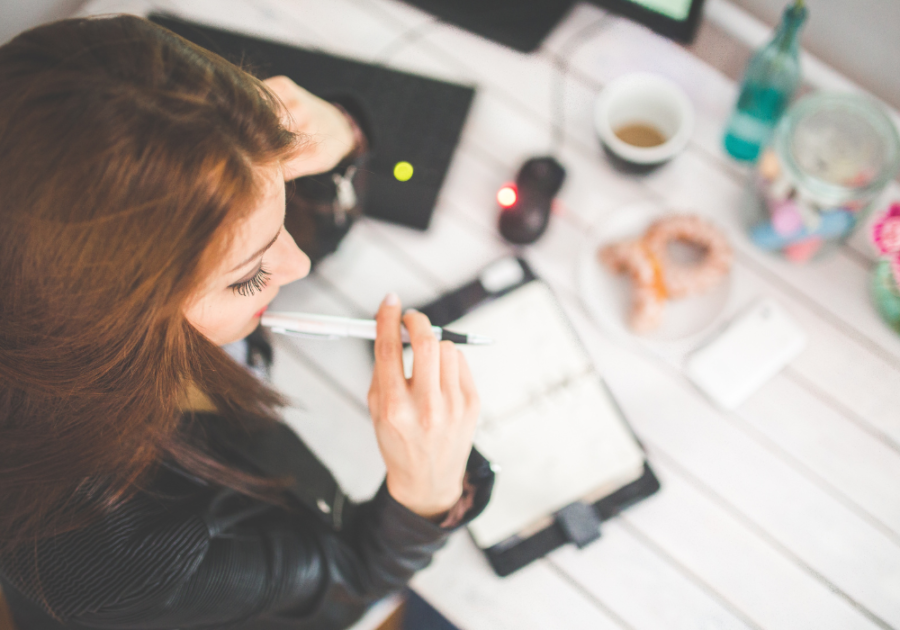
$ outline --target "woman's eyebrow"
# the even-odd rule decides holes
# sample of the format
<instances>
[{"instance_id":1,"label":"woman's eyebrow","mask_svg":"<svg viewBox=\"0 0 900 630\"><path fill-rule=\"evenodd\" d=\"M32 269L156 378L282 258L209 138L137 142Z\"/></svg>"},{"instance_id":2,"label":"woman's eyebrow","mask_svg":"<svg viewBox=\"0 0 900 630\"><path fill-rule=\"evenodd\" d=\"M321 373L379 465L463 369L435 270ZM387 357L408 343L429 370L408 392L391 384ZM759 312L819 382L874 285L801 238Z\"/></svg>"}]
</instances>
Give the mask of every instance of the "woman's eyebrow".
<instances>
[{"instance_id":1,"label":"woman's eyebrow","mask_svg":"<svg viewBox=\"0 0 900 630\"><path fill-rule=\"evenodd\" d=\"M284 226L282 226L268 244L267 244L238 265L228 273L233 273L253 260L262 254L272 246L278 238Z\"/></svg>"}]
</instances>

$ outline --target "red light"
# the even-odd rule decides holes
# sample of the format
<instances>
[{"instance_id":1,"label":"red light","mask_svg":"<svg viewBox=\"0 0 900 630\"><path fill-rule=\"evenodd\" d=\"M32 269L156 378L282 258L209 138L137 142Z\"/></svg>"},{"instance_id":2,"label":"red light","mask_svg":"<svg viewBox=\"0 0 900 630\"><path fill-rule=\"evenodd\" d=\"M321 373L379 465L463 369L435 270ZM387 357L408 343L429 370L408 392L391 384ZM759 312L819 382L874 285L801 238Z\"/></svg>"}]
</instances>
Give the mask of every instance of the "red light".
<instances>
[{"instance_id":1,"label":"red light","mask_svg":"<svg viewBox=\"0 0 900 630\"><path fill-rule=\"evenodd\" d=\"M497 194L497 200L500 206L504 208L510 208L517 202L517 193L515 187L511 185L507 185L500 189Z\"/></svg>"}]
</instances>

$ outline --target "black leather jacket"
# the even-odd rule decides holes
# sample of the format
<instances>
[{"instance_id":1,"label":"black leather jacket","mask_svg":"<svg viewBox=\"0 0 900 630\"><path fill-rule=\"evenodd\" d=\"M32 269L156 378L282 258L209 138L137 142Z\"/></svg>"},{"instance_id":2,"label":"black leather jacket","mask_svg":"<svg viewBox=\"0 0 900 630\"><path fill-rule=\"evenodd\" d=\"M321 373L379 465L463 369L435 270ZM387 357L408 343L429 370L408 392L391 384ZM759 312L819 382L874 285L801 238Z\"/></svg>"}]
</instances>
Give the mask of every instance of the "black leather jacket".
<instances>
[{"instance_id":1,"label":"black leather jacket","mask_svg":"<svg viewBox=\"0 0 900 630\"><path fill-rule=\"evenodd\" d=\"M461 521L446 529L414 514L391 498L384 484L372 500L358 505L347 500L328 471L287 426L278 425L237 446L228 458L249 469L294 480L286 508L210 485L166 466L151 487L93 525L0 559L0 580L19 630L94 628L228 628L328 630L347 627L360 617L370 603L403 586L416 571L426 566L451 532L478 514L487 503L494 477L487 462L473 449L466 477L470 507ZM215 430L214 416L207 418L211 432Z\"/></svg>"}]
</instances>

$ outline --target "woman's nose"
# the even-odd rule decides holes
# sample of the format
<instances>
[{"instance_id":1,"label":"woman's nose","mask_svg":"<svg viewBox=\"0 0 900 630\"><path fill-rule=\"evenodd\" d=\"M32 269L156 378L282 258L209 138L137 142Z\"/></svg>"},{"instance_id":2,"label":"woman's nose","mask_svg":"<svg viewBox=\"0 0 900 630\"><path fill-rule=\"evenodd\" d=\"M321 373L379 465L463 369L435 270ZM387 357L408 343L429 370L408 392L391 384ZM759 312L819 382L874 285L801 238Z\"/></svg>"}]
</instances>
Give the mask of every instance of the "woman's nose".
<instances>
[{"instance_id":1,"label":"woman's nose","mask_svg":"<svg viewBox=\"0 0 900 630\"><path fill-rule=\"evenodd\" d=\"M307 276L311 267L310 259L296 244L292 237L286 230L283 229L275 246L278 250L277 274L279 287Z\"/></svg>"}]
</instances>

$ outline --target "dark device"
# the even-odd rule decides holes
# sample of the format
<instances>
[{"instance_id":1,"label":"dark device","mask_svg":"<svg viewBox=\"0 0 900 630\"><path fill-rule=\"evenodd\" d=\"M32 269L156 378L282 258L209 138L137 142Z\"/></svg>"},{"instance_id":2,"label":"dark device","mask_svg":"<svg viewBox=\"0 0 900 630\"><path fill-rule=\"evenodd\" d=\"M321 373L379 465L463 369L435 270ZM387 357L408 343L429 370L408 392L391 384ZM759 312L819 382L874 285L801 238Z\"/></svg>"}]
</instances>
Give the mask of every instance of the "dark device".
<instances>
[{"instance_id":1,"label":"dark device","mask_svg":"<svg viewBox=\"0 0 900 630\"><path fill-rule=\"evenodd\" d=\"M652 30L671 39L685 43L689 43L693 40L700 22L704 0L671 0L667 3L649 2L645 0L590 0L595 4L645 25ZM658 8L662 6L667 8Z\"/></svg>"},{"instance_id":2,"label":"dark device","mask_svg":"<svg viewBox=\"0 0 900 630\"><path fill-rule=\"evenodd\" d=\"M565 180L565 169L553 157L536 157L525 161L516 178L515 188L510 195L504 187L498 195L498 201L503 209L500 214L499 227L501 235L512 244L529 244L538 239L546 230L549 220L553 199Z\"/></svg>"},{"instance_id":3,"label":"dark device","mask_svg":"<svg viewBox=\"0 0 900 630\"><path fill-rule=\"evenodd\" d=\"M435 15L445 21L522 52L533 52L573 5L575 0L404 0L409 4L416 6ZM703 0L669 0L665 3L653 2L646 0L590 0L595 4L643 24L663 35L682 42L688 42L693 39L702 13Z\"/></svg>"},{"instance_id":4,"label":"dark device","mask_svg":"<svg viewBox=\"0 0 900 630\"><path fill-rule=\"evenodd\" d=\"M428 227L435 203L474 96L474 89L389 69L384 67L276 43L232 32L220 30L157 14L149 16L152 21L264 78L283 74L319 97L332 101L356 103L365 115L369 144L365 214L371 216L422 230ZM406 163L404 173L396 168L400 163Z\"/></svg>"},{"instance_id":5,"label":"dark device","mask_svg":"<svg viewBox=\"0 0 900 630\"><path fill-rule=\"evenodd\" d=\"M404 0L409 3L435 15L445 21L522 52L533 52L574 3L574 0Z\"/></svg>"}]
</instances>

